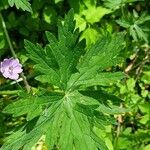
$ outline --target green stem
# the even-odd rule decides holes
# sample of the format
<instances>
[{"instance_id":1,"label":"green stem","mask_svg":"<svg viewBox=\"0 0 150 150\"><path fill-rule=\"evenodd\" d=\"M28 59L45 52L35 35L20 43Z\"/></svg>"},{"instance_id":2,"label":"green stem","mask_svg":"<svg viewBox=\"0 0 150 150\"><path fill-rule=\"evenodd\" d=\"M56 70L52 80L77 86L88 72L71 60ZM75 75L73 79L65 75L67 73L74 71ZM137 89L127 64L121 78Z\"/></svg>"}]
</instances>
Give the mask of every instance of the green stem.
<instances>
[{"instance_id":1,"label":"green stem","mask_svg":"<svg viewBox=\"0 0 150 150\"><path fill-rule=\"evenodd\" d=\"M14 50L9 36L6 26L5 22L1 13L0 11L0 18L2 22L3 29L8 43L12 54L14 58L17 58L17 56ZM25 75L24 77L24 73L22 71L21 76L23 79L25 86L25 87L28 92L30 92L30 86L27 81Z\"/></svg>"},{"instance_id":2,"label":"green stem","mask_svg":"<svg viewBox=\"0 0 150 150\"><path fill-rule=\"evenodd\" d=\"M121 6L121 8L122 16L125 17L124 10L123 6Z\"/></svg>"},{"instance_id":3,"label":"green stem","mask_svg":"<svg viewBox=\"0 0 150 150\"><path fill-rule=\"evenodd\" d=\"M129 33L129 29L127 29L126 38L125 36L126 44L126 50L125 48L126 52L128 51L129 43L129 37L130 37Z\"/></svg>"},{"instance_id":4,"label":"green stem","mask_svg":"<svg viewBox=\"0 0 150 150\"><path fill-rule=\"evenodd\" d=\"M14 58L18 58L17 57L14 50L11 42L10 39L9 35L6 28L6 25L3 18L2 14L0 12L0 16L2 23L3 29L8 43L12 54Z\"/></svg>"},{"instance_id":5,"label":"green stem","mask_svg":"<svg viewBox=\"0 0 150 150\"><path fill-rule=\"evenodd\" d=\"M0 95L14 95L22 91L20 90L15 90L11 91L7 90L9 91L0 91Z\"/></svg>"},{"instance_id":6,"label":"green stem","mask_svg":"<svg viewBox=\"0 0 150 150\"><path fill-rule=\"evenodd\" d=\"M124 19L125 15L123 5L123 0L121 3L121 12Z\"/></svg>"},{"instance_id":7,"label":"green stem","mask_svg":"<svg viewBox=\"0 0 150 150\"><path fill-rule=\"evenodd\" d=\"M20 84L16 81L16 83L18 86L20 90L24 90L23 89Z\"/></svg>"}]
</instances>

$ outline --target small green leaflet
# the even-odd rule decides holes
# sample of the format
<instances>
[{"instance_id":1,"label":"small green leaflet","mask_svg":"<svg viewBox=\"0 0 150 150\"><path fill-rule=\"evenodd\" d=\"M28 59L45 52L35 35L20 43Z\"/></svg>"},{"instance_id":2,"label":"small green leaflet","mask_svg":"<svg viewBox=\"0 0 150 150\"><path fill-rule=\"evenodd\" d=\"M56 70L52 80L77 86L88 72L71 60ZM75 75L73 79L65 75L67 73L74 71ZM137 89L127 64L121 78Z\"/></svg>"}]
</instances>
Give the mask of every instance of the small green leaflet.
<instances>
[{"instance_id":1,"label":"small green leaflet","mask_svg":"<svg viewBox=\"0 0 150 150\"><path fill-rule=\"evenodd\" d=\"M32 12L31 4L28 2L30 0L8 0L9 5L12 7L15 5L18 10L20 8L25 11Z\"/></svg>"},{"instance_id":2,"label":"small green leaflet","mask_svg":"<svg viewBox=\"0 0 150 150\"><path fill-rule=\"evenodd\" d=\"M21 148L24 150L30 150L38 141L41 137L45 137L45 143L48 149L51 150L56 146L61 150L109 150L105 143L95 132L94 128L99 128L103 129L105 125L115 124L115 120L109 115L126 112L123 110L119 110L119 107L112 105L111 106L107 105L107 100L118 99L115 97L109 95L111 94L98 90L94 90L94 88L90 88L90 93L88 90L89 87L98 86L108 86L112 83L116 82L124 77L124 74L120 72L107 72L106 69L120 62L119 52L122 50L124 42L124 33L102 36L96 43L87 50L85 50L85 40L79 41L80 34L78 29L75 30L74 13L71 9L67 15L66 15L63 24L60 20L58 23L58 39L51 32L46 32L46 35L49 42L43 49L39 44L34 44L26 40L25 43L25 47L28 53L29 58L35 62L35 70L39 72L40 75L35 78L39 81L49 83L60 90L50 92L43 90L33 95L25 93L19 100L7 106L3 112L12 114L14 117L22 115L26 115L26 122L23 127L21 127L6 138L6 142L2 147L3 150L18 150Z\"/></svg>"},{"instance_id":3,"label":"small green leaflet","mask_svg":"<svg viewBox=\"0 0 150 150\"><path fill-rule=\"evenodd\" d=\"M127 3L131 3L139 1L144 1L142 0L102 0L104 1L104 5L108 8L112 9L113 10L119 9L120 7L126 5Z\"/></svg>"},{"instance_id":4,"label":"small green leaflet","mask_svg":"<svg viewBox=\"0 0 150 150\"><path fill-rule=\"evenodd\" d=\"M145 27L144 23L150 20L150 16L145 14L146 13L142 13L141 16L138 16L138 13L135 11L133 11L133 14L129 13L128 14L126 17L123 17L115 21L119 24L119 25L123 27L128 29L130 34L136 42L140 39L141 40L145 40L143 41L148 42L148 40L147 36L145 32L146 27ZM147 29L148 31L150 30L148 29Z\"/></svg>"}]
</instances>

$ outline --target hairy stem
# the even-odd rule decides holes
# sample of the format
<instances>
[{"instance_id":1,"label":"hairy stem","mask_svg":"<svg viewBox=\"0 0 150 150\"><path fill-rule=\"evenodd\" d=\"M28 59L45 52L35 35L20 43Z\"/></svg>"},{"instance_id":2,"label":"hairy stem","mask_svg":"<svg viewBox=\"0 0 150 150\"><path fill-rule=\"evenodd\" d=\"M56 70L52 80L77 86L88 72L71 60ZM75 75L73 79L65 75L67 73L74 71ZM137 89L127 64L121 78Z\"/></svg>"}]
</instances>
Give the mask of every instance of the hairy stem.
<instances>
[{"instance_id":1,"label":"hairy stem","mask_svg":"<svg viewBox=\"0 0 150 150\"><path fill-rule=\"evenodd\" d=\"M5 22L1 13L0 11L0 17L2 24L3 29L8 43L9 44L10 50L14 58L17 58L17 56L14 50L9 36L6 26ZM25 87L28 92L30 92L30 86L27 81L25 75L24 77L24 73L22 71L21 76L25 85Z\"/></svg>"}]
</instances>

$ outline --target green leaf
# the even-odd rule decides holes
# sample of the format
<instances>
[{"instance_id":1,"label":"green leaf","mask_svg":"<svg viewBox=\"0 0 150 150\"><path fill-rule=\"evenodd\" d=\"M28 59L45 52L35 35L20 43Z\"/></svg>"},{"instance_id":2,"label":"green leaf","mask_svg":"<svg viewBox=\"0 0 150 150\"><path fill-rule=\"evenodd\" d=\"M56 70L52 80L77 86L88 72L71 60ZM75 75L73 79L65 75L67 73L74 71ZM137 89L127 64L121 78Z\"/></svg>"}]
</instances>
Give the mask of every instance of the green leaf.
<instances>
[{"instance_id":1,"label":"green leaf","mask_svg":"<svg viewBox=\"0 0 150 150\"><path fill-rule=\"evenodd\" d=\"M137 39L143 40L147 42L148 42L147 36L145 32L144 31L144 26L140 26L145 23L145 22L150 20L150 16L149 16L144 13L140 14L142 15L140 16L139 17L136 11L133 11L133 15L129 13L128 14L126 17L121 18L116 21L119 25L125 28L129 29L130 34L136 42L137 41L139 40Z\"/></svg>"},{"instance_id":2,"label":"green leaf","mask_svg":"<svg viewBox=\"0 0 150 150\"><path fill-rule=\"evenodd\" d=\"M95 31L95 29L90 27L90 28L85 29L82 34L80 38L81 40L84 39L86 40L86 46L88 47L95 43L100 36L100 35L96 29Z\"/></svg>"},{"instance_id":3,"label":"green leaf","mask_svg":"<svg viewBox=\"0 0 150 150\"><path fill-rule=\"evenodd\" d=\"M102 0L104 1L104 5L109 8L115 10L120 8L120 7L125 5L126 4L138 1L144 1L142 0Z\"/></svg>"},{"instance_id":4,"label":"green leaf","mask_svg":"<svg viewBox=\"0 0 150 150\"><path fill-rule=\"evenodd\" d=\"M4 144L2 148L5 150L13 150L11 149L17 150L21 148L23 145L25 150L26 149L28 148L28 150L29 150L29 147L27 146L33 147L38 141L42 135L42 132L40 131L34 130L32 133L26 134L26 131L22 128L20 129L12 134L12 135L5 139L8 141L6 143L8 144ZM37 136L34 136L35 135Z\"/></svg>"},{"instance_id":5,"label":"green leaf","mask_svg":"<svg viewBox=\"0 0 150 150\"><path fill-rule=\"evenodd\" d=\"M68 88L69 90L72 86L75 87L79 87L77 86L81 84L81 82L88 81L90 82L93 83L94 77L96 81L98 77L95 75L97 75L102 71L107 68L112 66L116 64L119 60L117 57L117 56L122 48L124 39L124 34L122 33L119 34L114 34L113 36L109 36L111 35L101 37L88 51L81 60L79 64L78 63L77 68L79 71L71 76L70 81L68 81ZM86 83L90 84L88 82ZM112 50L113 48L113 52Z\"/></svg>"},{"instance_id":6,"label":"green leaf","mask_svg":"<svg viewBox=\"0 0 150 150\"><path fill-rule=\"evenodd\" d=\"M35 45L28 41L25 41L25 45L26 49L30 55L28 56L33 60L38 64L35 67L38 71L47 76L45 77L51 80L48 81L64 90L65 88L69 79L72 73L76 71L76 64L77 64L80 57L84 52L85 43L84 40L79 42L78 41L79 31L77 30L74 31L75 25L73 15L73 10L69 11L69 15L65 17L65 21L64 26L59 20L59 25L58 32L59 30L58 37L58 41L56 38L52 33L46 32L46 34L47 38L49 42L44 51L40 45Z\"/></svg>"},{"instance_id":7,"label":"green leaf","mask_svg":"<svg viewBox=\"0 0 150 150\"><path fill-rule=\"evenodd\" d=\"M150 79L149 81L150 75L150 71L144 71L141 79L145 84L150 84Z\"/></svg>"},{"instance_id":8,"label":"green leaf","mask_svg":"<svg viewBox=\"0 0 150 150\"><path fill-rule=\"evenodd\" d=\"M139 16L135 23L139 25L140 25L150 20L150 16L144 12L140 15L142 16Z\"/></svg>"},{"instance_id":9,"label":"green leaf","mask_svg":"<svg viewBox=\"0 0 150 150\"><path fill-rule=\"evenodd\" d=\"M110 10L106 8L100 7L90 6L92 7L90 7L82 12L82 13L85 17L86 21L92 24L96 22L99 22L101 18L105 15L110 13L111 11Z\"/></svg>"},{"instance_id":10,"label":"green leaf","mask_svg":"<svg viewBox=\"0 0 150 150\"><path fill-rule=\"evenodd\" d=\"M121 18L121 19L115 21L119 24L119 25L125 28L129 28L131 25L129 21L125 19Z\"/></svg>"},{"instance_id":11,"label":"green leaf","mask_svg":"<svg viewBox=\"0 0 150 150\"><path fill-rule=\"evenodd\" d=\"M18 10L20 8L25 11L32 12L32 9L30 3L29 4L28 0L8 0L9 5L12 7L15 5Z\"/></svg>"},{"instance_id":12,"label":"green leaf","mask_svg":"<svg viewBox=\"0 0 150 150\"><path fill-rule=\"evenodd\" d=\"M124 33L112 34L105 35L98 39L96 43L91 46L88 50L85 50L85 41L79 41L80 37L78 29L75 30L74 14L72 9L65 17L64 22L59 21L58 26L58 39L51 32L45 32L49 43L43 48L38 44L34 44L28 41L25 41L25 47L28 53L29 58L35 62L35 69L41 74L36 79L43 82L47 82L54 86L57 86L57 93L55 90L50 92L46 89L37 91L37 93L21 94L19 100L8 105L4 110L5 113L10 113L15 117L23 115L26 115L26 122L23 127L13 132L6 140L6 141L2 147L3 150L18 150L20 149L27 150L36 144L40 138L44 136L44 142L49 150L53 149L56 145L61 150L96 150L100 149L104 150L108 150L104 140L99 137L94 130L95 127L102 129L104 126L116 123L115 119L109 114L121 113L125 110L119 110L117 106L109 106L106 101L111 99L114 104L116 100L120 102L120 99L112 95L105 93L101 90L97 91L92 88L89 92L86 87L99 85L101 86L106 85L108 86L110 82L113 83L121 79L123 74L119 72L106 72L107 68L116 65L120 60L119 54L123 47L124 41Z\"/></svg>"},{"instance_id":13,"label":"green leaf","mask_svg":"<svg viewBox=\"0 0 150 150\"><path fill-rule=\"evenodd\" d=\"M53 57L52 53L47 53L47 57L46 54L46 52L49 50L47 46L46 49L47 50L43 50L41 46L39 45L35 45L30 42L25 40L25 47L29 54L30 54L29 57L34 61L37 63L35 67L38 71L45 75L51 80L48 81L55 85L60 86L62 85L58 84L60 79L60 77L57 67L57 65L53 63L56 62L53 58Z\"/></svg>"},{"instance_id":14,"label":"green leaf","mask_svg":"<svg viewBox=\"0 0 150 150\"><path fill-rule=\"evenodd\" d=\"M81 15L75 14L75 17L74 15L76 22L76 28L79 28L80 31L84 31L86 27L86 23L85 19L80 16Z\"/></svg>"},{"instance_id":15,"label":"green leaf","mask_svg":"<svg viewBox=\"0 0 150 150\"><path fill-rule=\"evenodd\" d=\"M150 148L150 144L146 145L143 149L144 150L149 150Z\"/></svg>"},{"instance_id":16,"label":"green leaf","mask_svg":"<svg viewBox=\"0 0 150 150\"><path fill-rule=\"evenodd\" d=\"M121 72L112 73L106 72L102 72L104 73L100 73L98 74L94 77L90 79L82 80L84 79L79 80L77 84L76 82L76 86L83 85L84 87L88 87L97 85L108 86L112 84L117 82L117 81L122 79L124 76L125 75Z\"/></svg>"},{"instance_id":17,"label":"green leaf","mask_svg":"<svg viewBox=\"0 0 150 150\"><path fill-rule=\"evenodd\" d=\"M3 112L7 113L5 112L13 114L13 117L21 116L22 115L27 114L27 119L28 121L33 119L34 118L38 116L43 112L43 108L47 106L47 104L53 103L54 102L60 99L60 97L61 97L63 96L55 93L52 93L47 96L42 95L42 101L40 96L27 95L23 93L24 94L23 98L11 104L4 108Z\"/></svg>"},{"instance_id":18,"label":"green leaf","mask_svg":"<svg viewBox=\"0 0 150 150\"><path fill-rule=\"evenodd\" d=\"M55 9L53 7L47 6L48 7L44 7L43 13L43 17L44 21L50 24L54 23L54 22L56 19L56 14L57 16Z\"/></svg>"},{"instance_id":19,"label":"green leaf","mask_svg":"<svg viewBox=\"0 0 150 150\"><path fill-rule=\"evenodd\" d=\"M104 4L106 7L113 9L119 9L120 6L122 2L122 0L106 0Z\"/></svg>"},{"instance_id":20,"label":"green leaf","mask_svg":"<svg viewBox=\"0 0 150 150\"><path fill-rule=\"evenodd\" d=\"M139 39L143 39L147 42L148 42L147 39L146 35L145 34L142 30L141 28L136 25L134 25L134 27L136 31L137 35L139 38Z\"/></svg>"}]
</instances>

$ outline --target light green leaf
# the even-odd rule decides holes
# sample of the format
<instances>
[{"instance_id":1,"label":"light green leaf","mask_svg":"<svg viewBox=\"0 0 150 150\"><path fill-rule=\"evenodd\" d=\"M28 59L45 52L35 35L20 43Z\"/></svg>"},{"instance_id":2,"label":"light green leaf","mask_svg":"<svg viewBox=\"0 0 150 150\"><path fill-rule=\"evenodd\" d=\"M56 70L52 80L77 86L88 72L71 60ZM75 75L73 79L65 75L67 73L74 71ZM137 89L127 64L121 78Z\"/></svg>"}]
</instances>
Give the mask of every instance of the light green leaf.
<instances>
[{"instance_id":1,"label":"light green leaf","mask_svg":"<svg viewBox=\"0 0 150 150\"><path fill-rule=\"evenodd\" d=\"M29 4L28 0L8 0L10 6L13 7L14 5L18 8L17 9L21 8L22 10L32 12L32 9L30 3Z\"/></svg>"},{"instance_id":2,"label":"light green leaf","mask_svg":"<svg viewBox=\"0 0 150 150\"><path fill-rule=\"evenodd\" d=\"M109 9L101 7L96 7L93 6L89 7L86 11L85 9L82 13L85 17L87 22L91 23L92 24L96 22L99 22L101 18L105 15L110 13L111 11Z\"/></svg>"},{"instance_id":3,"label":"light green leaf","mask_svg":"<svg viewBox=\"0 0 150 150\"><path fill-rule=\"evenodd\" d=\"M149 81L150 77L150 71L144 71L141 79L145 84L150 84L150 79Z\"/></svg>"},{"instance_id":4,"label":"light green leaf","mask_svg":"<svg viewBox=\"0 0 150 150\"><path fill-rule=\"evenodd\" d=\"M150 148L150 144L149 144L145 146L142 150L149 150Z\"/></svg>"},{"instance_id":5,"label":"light green leaf","mask_svg":"<svg viewBox=\"0 0 150 150\"><path fill-rule=\"evenodd\" d=\"M86 43L87 47L92 45L93 44L99 39L100 35L97 30L94 30L96 29L89 27L91 28L86 28L88 29L84 30L80 38L80 40L85 39L86 39Z\"/></svg>"},{"instance_id":6,"label":"light green leaf","mask_svg":"<svg viewBox=\"0 0 150 150\"><path fill-rule=\"evenodd\" d=\"M78 27L80 31L86 30L85 29L87 24L84 18L83 19L80 15L76 14L75 13L76 26L77 29Z\"/></svg>"}]
</instances>

